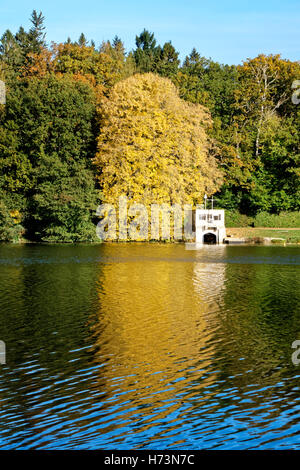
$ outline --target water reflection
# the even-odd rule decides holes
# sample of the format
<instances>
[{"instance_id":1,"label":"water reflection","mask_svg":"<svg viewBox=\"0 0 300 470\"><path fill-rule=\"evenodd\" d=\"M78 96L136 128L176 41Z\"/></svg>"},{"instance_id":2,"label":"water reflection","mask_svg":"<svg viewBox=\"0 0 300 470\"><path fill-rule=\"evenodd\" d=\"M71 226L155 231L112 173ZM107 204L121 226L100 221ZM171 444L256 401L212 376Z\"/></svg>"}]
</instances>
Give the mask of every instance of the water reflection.
<instances>
[{"instance_id":1,"label":"water reflection","mask_svg":"<svg viewBox=\"0 0 300 470\"><path fill-rule=\"evenodd\" d=\"M207 327L205 315L207 308L207 299L193 288L193 279L197 271L192 263L177 263L175 272L173 264L166 260L156 261L143 262L114 263L104 266L98 286L99 304L98 319L92 326L95 360L102 365L106 365L99 370L99 384L107 386L112 399L121 406L122 420L129 421L125 433L129 433L128 427L133 430L142 425L142 431L148 443L147 434L152 426L159 426L148 442L163 438L166 433L168 439L181 426L183 413L188 409L184 399L188 388L195 380L202 389L214 383L215 373L208 373L212 350L206 346L211 337ZM192 387L189 396L194 393Z\"/></svg>"},{"instance_id":2,"label":"water reflection","mask_svg":"<svg viewBox=\"0 0 300 470\"><path fill-rule=\"evenodd\" d=\"M0 316L0 338L7 343L7 365L1 366L0 387L0 448L120 448L187 449L212 448L299 448L300 408L299 371L291 362L291 343L300 336L299 248L263 247L205 247L198 251L186 251L182 245L106 245L100 246L54 246L0 247L0 298L2 309Z\"/></svg>"}]
</instances>

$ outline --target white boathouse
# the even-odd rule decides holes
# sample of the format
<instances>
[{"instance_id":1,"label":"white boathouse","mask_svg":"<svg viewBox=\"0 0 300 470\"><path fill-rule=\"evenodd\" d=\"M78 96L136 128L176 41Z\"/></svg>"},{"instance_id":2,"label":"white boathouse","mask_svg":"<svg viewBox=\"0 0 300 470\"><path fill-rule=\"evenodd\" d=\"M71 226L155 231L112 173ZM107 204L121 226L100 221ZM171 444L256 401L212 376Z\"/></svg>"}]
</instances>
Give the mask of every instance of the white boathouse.
<instances>
[{"instance_id":1,"label":"white boathouse","mask_svg":"<svg viewBox=\"0 0 300 470\"><path fill-rule=\"evenodd\" d=\"M225 211L222 209L213 209L213 197L212 200L211 209L207 209L206 206L207 197L205 197L205 204L204 208L203 205L196 208L195 215L196 244L222 244L226 236L225 219Z\"/></svg>"}]
</instances>

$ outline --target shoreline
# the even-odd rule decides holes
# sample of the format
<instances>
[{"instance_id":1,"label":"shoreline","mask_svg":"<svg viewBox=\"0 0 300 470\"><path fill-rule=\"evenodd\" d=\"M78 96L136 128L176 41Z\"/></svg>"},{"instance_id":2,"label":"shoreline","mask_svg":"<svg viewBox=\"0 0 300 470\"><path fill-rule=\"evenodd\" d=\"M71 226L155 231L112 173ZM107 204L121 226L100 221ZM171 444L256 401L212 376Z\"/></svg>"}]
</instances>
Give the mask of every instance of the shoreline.
<instances>
[{"instance_id":1,"label":"shoreline","mask_svg":"<svg viewBox=\"0 0 300 470\"><path fill-rule=\"evenodd\" d=\"M196 243L190 240L130 240L126 241L122 240L92 241L75 241L71 242L59 241L52 242L40 241L34 241L23 239L18 241L0 241L0 245L12 245L16 246L33 245L65 245L63 246L71 245L93 245L114 244L118 245L123 244L129 245L130 244L143 244L147 243L152 245L161 244L167 245L174 244ZM251 236L242 236L232 232L227 234L224 242L216 245L211 244L215 246L230 245L230 246L237 245L241 245L281 246L300 246L300 235L296 239L292 238L257 236L249 237Z\"/></svg>"}]
</instances>

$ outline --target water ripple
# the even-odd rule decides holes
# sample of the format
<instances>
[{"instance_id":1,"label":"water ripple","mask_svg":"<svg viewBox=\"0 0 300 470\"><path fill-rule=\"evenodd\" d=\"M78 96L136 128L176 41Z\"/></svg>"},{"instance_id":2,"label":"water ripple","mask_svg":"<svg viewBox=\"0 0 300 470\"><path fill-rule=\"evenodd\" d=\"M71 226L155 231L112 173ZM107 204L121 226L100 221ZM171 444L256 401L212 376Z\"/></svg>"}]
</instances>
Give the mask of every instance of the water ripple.
<instances>
[{"instance_id":1,"label":"water ripple","mask_svg":"<svg viewBox=\"0 0 300 470\"><path fill-rule=\"evenodd\" d=\"M299 247L207 247L198 251L186 251L182 245L112 245L104 245L0 247L0 293L1 311L0 336L7 344L7 364L1 366L0 385L0 447L4 449L224 449L300 449L300 373L291 360L291 343L300 337Z\"/></svg>"}]
</instances>

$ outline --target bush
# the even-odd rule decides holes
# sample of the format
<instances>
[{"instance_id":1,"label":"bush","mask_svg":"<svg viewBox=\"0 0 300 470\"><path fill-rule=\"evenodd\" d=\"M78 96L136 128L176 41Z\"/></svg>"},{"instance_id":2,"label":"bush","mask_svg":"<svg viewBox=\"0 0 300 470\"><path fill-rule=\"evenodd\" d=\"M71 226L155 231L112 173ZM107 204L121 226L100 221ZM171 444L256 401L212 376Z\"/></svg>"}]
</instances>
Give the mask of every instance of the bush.
<instances>
[{"instance_id":1,"label":"bush","mask_svg":"<svg viewBox=\"0 0 300 470\"><path fill-rule=\"evenodd\" d=\"M292 236L293 237L288 237L287 240L288 243L299 244L300 244L300 237L296 237Z\"/></svg>"},{"instance_id":2,"label":"bush","mask_svg":"<svg viewBox=\"0 0 300 470\"><path fill-rule=\"evenodd\" d=\"M300 228L300 211L292 212L282 212L279 214L271 214L267 212L259 212L255 217L251 217L241 213L236 210L225 210L225 227L250 227L248 226L256 227L284 228Z\"/></svg>"},{"instance_id":3,"label":"bush","mask_svg":"<svg viewBox=\"0 0 300 470\"><path fill-rule=\"evenodd\" d=\"M228 227L245 227L252 226L253 224L253 218L239 212L240 211L234 210L225 210L225 226Z\"/></svg>"},{"instance_id":4,"label":"bush","mask_svg":"<svg viewBox=\"0 0 300 470\"><path fill-rule=\"evenodd\" d=\"M254 226L257 227L287 228L300 228L300 210L295 212L282 212L279 214L272 214L265 212L261 212L257 214L254 220Z\"/></svg>"},{"instance_id":5,"label":"bush","mask_svg":"<svg viewBox=\"0 0 300 470\"><path fill-rule=\"evenodd\" d=\"M24 230L20 222L20 215L18 211L10 211L4 202L5 201L0 201L0 241L7 242L19 242Z\"/></svg>"}]
</instances>

